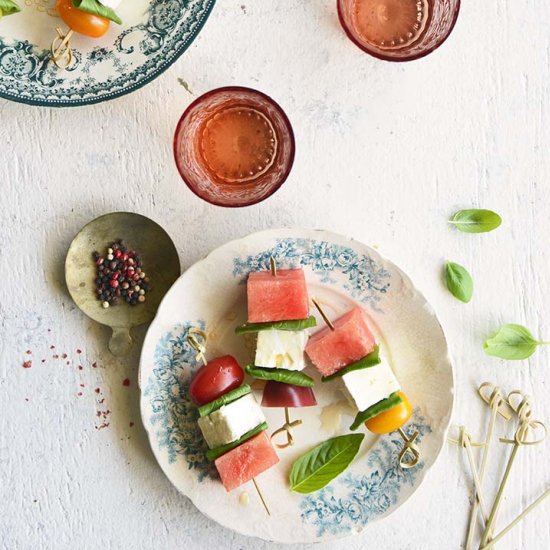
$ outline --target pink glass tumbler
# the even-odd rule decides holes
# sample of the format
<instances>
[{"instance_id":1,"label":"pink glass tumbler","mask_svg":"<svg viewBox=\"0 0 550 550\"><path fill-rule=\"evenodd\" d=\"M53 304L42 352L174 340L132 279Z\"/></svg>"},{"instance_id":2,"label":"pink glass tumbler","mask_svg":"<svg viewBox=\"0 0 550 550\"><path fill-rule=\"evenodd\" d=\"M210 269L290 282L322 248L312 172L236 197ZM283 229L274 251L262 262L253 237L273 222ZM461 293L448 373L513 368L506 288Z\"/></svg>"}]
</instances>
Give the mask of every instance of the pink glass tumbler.
<instances>
[{"instance_id":1,"label":"pink glass tumbler","mask_svg":"<svg viewBox=\"0 0 550 550\"><path fill-rule=\"evenodd\" d=\"M460 8L460 0L337 0L338 13L341 24L349 38L362 50L380 59L390 61L410 61L426 56L440 46L449 36L455 25Z\"/></svg>"},{"instance_id":2,"label":"pink glass tumbler","mask_svg":"<svg viewBox=\"0 0 550 550\"><path fill-rule=\"evenodd\" d=\"M229 207L240 207L255 204L271 196L286 180L292 167L295 153L295 143L292 128L286 115L279 105L268 96L258 91L242 87L225 87L210 91L197 99L186 109L179 122L174 136L174 155L180 175L190 189L201 198L214 205Z\"/></svg>"}]
</instances>

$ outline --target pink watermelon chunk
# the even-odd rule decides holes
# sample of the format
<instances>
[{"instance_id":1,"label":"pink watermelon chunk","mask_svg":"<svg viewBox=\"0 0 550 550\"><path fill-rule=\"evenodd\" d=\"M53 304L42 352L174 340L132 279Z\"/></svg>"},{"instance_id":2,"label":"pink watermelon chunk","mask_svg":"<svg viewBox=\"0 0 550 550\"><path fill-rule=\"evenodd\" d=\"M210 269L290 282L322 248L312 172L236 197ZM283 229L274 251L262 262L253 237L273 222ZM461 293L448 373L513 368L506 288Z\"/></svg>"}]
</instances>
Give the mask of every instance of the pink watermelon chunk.
<instances>
[{"instance_id":1,"label":"pink watermelon chunk","mask_svg":"<svg viewBox=\"0 0 550 550\"><path fill-rule=\"evenodd\" d=\"M265 431L263 431L235 448L224 454L215 460L215 465L218 471L225 489L229 492L254 478L280 461Z\"/></svg>"},{"instance_id":2,"label":"pink watermelon chunk","mask_svg":"<svg viewBox=\"0 0 550 550\"><path fill-rule=\"evenodd\" d=\"M270 271L250 272L247 284L248 310L248 322L253 323L270 322L286 320L306 319L309 314L309 308L307 288L303 269L294 269L292 270L277 270L277 276L273 276Z\"/></svg>"},{"instance_id":3,"label":"pink watermelon chunk","mask_svg":"<svg viewBox=\"0 0 550 550\"><path fill-rule=\"evenodd\" d=\"M329 376L344 367L364 357L373 351L375 346L375 340L367 324L367 315L362 308L356 307L337 319L333 324L335 330L331 330L328 326L317 332L310 338L305 350L314 365L323 376Z\"/></svg>"}]
</instances>

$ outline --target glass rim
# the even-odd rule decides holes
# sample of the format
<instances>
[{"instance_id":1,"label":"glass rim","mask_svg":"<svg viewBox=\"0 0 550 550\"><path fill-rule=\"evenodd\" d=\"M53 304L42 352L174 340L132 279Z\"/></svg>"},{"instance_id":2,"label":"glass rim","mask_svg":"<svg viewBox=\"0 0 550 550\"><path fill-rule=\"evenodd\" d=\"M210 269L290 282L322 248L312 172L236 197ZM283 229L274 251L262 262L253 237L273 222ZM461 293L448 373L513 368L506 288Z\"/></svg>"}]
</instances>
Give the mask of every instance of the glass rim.
<instances>
[{"instance_id":1,"label":"glass rim","mask_svg":"<svg viewBox=\"0 0 550 550\"><path fill-rule=\"evenodd\" d=\"M340 24L349 39L359 48L366 53L381 60L386 61L399 63L400 62L407 62L420 59L430 54L444 44L452 32L457 22L459 13L461 8L461 0L457 0L457 3L450 26L446 33L438 43L422 52L400 58L386 55L370 48L359 42L351 32L349 27L345 21L342 12L342 4L343 0L337 0L337 11Z\"/></svg>"},{"instance_id":2,"label":"glass rim","mask_svg":"<svg viewBox=\"0 0 550 550\"><path fill-rule=\"evenodd\" d=\"M208 91L193 100L184 111L177 124L173 140L173 150L176 166L181 177L188 188L198 197L206 202L215 206L230 208L237 208L251 206L262 202L270 197L278 191L286 181L292 169L294 163L296 148L294 132L289 119L282 107L272 98L263 92L246 86L223 86ZM261 97L270 103L280 115L282 120L288 131L290 153L289 160L280 178L264 197L257 199L243 200L236 203L229 204L222 202L200 193L187 179L184 171L181 166L177 149L178 137L185 122L191 111L212 96L224 92L245 92L254 94Z\"/></svg>"}]
</instances>

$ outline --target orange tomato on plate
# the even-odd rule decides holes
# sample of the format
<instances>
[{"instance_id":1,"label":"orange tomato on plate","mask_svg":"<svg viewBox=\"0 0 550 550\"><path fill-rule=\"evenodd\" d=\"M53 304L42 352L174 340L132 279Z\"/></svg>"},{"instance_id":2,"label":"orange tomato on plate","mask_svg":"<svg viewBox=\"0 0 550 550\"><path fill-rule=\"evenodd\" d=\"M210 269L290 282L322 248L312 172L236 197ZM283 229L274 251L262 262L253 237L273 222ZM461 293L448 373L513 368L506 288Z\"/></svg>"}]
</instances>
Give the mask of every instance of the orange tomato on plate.
<instances>
[{"instance_id":1,"label":"orange tomato on plate","mask_svg":"<svg viewBox=\"0 0 550 550\"><path fill-rule=\"evenodd\" d=\"M94 38L98 38L104 35L107 31L110 25L110 21L103 17L80 10L74 6L72 0L57 0L56 7L61 19L75 32Z\"/></svg>"},{"instance_id":2,"label":"orange tomato on plate","mask_svg":"<svg viewBox=\"0 0 550 550\"><path fill-rule=\"evenodd\" d=\"M392 432L403 426L408 421L412 414L412 408L410 403L404 393L399 392L399 396L402 398L402 402L388 410L381 413L364 423L371 432L378 434L384 434Z\"/></svg>"}]
</instances>

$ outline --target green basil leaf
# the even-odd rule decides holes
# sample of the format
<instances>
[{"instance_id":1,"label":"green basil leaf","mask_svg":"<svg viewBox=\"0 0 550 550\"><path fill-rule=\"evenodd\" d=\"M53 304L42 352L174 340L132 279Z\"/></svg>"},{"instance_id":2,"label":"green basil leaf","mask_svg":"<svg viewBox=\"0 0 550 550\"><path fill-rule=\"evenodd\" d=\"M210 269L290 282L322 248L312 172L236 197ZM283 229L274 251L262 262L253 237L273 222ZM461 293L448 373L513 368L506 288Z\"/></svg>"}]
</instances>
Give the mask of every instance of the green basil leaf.
<instances>
[{"instance_id":1,"label":"green basil leaf","mask_svg":"<svg viewBox=\"0 0 550 550\"><path fill-rule=\"evenodd\" d=\"M508 324L503 326L492 336L484 342L484 349L486 354L508 360L521 360L526 359L534 353L538 346L550 344L547 342L541 342L536 340L532 334L526 327L515 324Z\"/></svg>"},{"instance_id":2,"label":"green basil leaf","mask_svg":"<svg viewBox=\"0 0 550 550\"><path fill-rule=\"evenodd\" d=\"M358 413L354 421L350 427L350 430L354 431L361 426L360 425L381 413L386 411L402 403L402 398L397 391L389 396L389 397L378 402L365 410Z\"/></svg>"},{"instance_id":3,"label":"green basil leaf","mask_svg":"<svg viewBox=\"0 0 550 550\"><path fill-rule=\"evenodd\" d=\"M290 472L290 487L293 491L305 494L316 491L324 487L346 469L356 456L364 438L364 434L349 434L330 439L313 448L295 461Z\"/></svg>"},{"instance_id":4,"label":"green basil leaf","mask_svg":"<svg viewBox=\"0 0 550 550\"><path fill-rule=\"evenodd\" d=\"M263 431L268 428L267 422L263 422L254 428L243 435L242 437L235 441L227 444L210 449L206 452L206 456L208 460L213 461L222 455L237 447L249 439Z\"/></svg>"},{"instance_id":5,"label":"green basil leaf","mask_svg":"<svg viewBox=\"0 0 550 550\"><path fill-rule=\"evenodd\" d=\"M273 380L279 382L305 387L314 387L314 380L310 377L300 371L295 371L284 369L258 367L254 365L247 365L245 368L246 373L258 379L267 380Z\"/></svg>"},{"instance_id":6,"label":"green basil leaf","mask_svg":"<svg viewBox=\"0 0 550 550\"><path fill-rule=\"evenodd\" d=\"M211 402L203 405L198 408L199 416L202 417L206 416L226 405L250 393L252 388L247 384L244 384L223 395Z\"/></svg>"},{"instance_id":7,"label":"green basil leaf","mask_svg":"<svg viewBox=\"0 0 550 550\"><path fill-rule=\"evenodd\" d=\"M118 24L122 24L122 21L116 13L111 8L107 7L102 4L97 0L72 0L75 7L83 11L106 18Z\"/></svg>"},{"instance_id":8,"label":"green basil leaf","mask_svg":"<svg viewBox=\"0 0 550 550\"><path fill-rule=\"evenodd\" d=\"M358 361L353 363L334 373L328 376L322 377L321 382L328 382L343 376L348 373L353 371L371 367L375 366L381 363L381 360L379 354L379 347L380 346L376 345L374 351L369 354Z\"/></svg>"},{"instance_id":9,"label":"green basil leaf","mask_svg":"<svg viewBox=\"0 0 550 550\"><path fill-rule=\"evenodd\" d=\"M238 335L249 333L253 333L265 330L276 330L297 331L311 328L316 326L316 320L314 316L311 316L306 319L281 321L264 323L247 323L236 328L234 332Z\"/></svg>"},{"instance_id":10,"label":"green basil leaf","mask_svg":"<svg viewBox=\"0 0 550 550\"><path fill-rule=\"evenodd\" d=\"M448 290L452 293L454 297L467 304L471 300L473 293L473 288L474 286L472 277L464 267L456 263L451 262L447 262L446 267L446 282Z\"/></svg>"},{"instance_id":11,"label":"green basil leaf","mask_svg":"<svg viewBox=\"0 0 550 550\"><path fill-rule=\"evenodd\" d=\"M456 226L460 231L468 233L482 233L491 231L497 228L501 225L502 221L501 217L496 213L490 210L478 209L468 209L457 212L450 221L450 223Z\"/></svg>"},{"instance_id":12,"label":"green basil leaf","mask_svg":"<svg viewBox=\"0 0 550 550\"><path fill-rule=\"evenodd\" d=\"M21 11L19 7L15 1L11 0L0 0L0 16L7 16Z\"/></svg>"}]
</instances>

